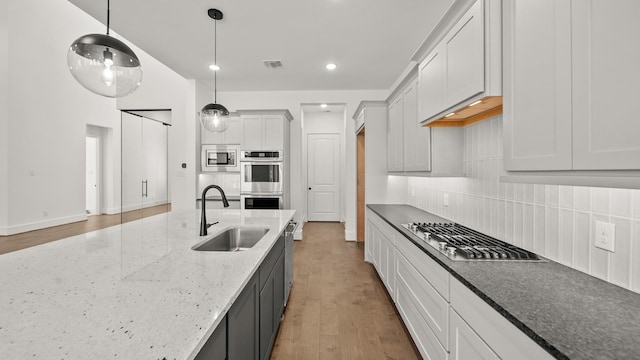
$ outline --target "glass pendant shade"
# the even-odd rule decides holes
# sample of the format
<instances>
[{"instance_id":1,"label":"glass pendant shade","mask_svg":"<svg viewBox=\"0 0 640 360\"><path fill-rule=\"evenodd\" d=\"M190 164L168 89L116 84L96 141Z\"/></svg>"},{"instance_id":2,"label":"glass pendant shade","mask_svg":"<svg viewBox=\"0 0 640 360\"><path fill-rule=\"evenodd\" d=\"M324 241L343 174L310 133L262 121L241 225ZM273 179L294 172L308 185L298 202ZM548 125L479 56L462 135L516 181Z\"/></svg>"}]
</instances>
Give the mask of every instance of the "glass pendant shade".
<instances>
[{"instance_id":1,"label":"glass pendant shade","mask_svg":"<svg viewBox=\"0 0 640 360\"><path fill-rule=\"evenodd\" d=\"M209 131L216 133L223 132L228 128L229 124L229 112L223 105L217 104L212 104L205 105L202 109L200 115L200 120L203 127Z\"/></svg>"},{"instance_id":2,"label":"glass pendant shade","mask_svg":"<svg viewBox=\"0 0 640 360\"><path fill-rule=\"evenodd\" d=\"M140 61L133 51L124 43L108 35L100 34L90 34L81 37L72 43L67 53L67 64L72 75L81 85L90 91L103 96L114 98L125 96L134 92L139 86L142 80L142 71Z\"/></svg>"}]
</instances>

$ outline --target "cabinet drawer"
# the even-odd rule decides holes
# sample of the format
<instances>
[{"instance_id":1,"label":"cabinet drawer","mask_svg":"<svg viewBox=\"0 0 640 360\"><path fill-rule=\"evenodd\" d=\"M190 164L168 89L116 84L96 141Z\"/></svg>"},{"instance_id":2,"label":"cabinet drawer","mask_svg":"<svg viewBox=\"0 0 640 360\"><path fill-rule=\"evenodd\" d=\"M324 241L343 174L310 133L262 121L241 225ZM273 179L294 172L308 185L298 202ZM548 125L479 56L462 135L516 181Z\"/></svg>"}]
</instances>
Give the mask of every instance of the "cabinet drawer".
<instances>
[{"instance_id":1,"label":"cabinet drawer","mask_svg":"<svg viewBox=\"0 0 640 360\"><path fill-rule=\"evenodd\" d=\"M448 359L448 353L439 342L435 334L431 330L420 314L419 310L415 306L409 294L410 290L406 288L402 282L397 282L397 301L396 305L403 320L423 358L434 360L444 360Z\"/></svg>"},{"instance_id":2,"label":"cabinet drawer","mask_svg":"<svg viewBox=\"0 0 640 360\"><path fill-rule=\"evenodd\" d=\"M417 270L444 299L448 301L449 299L449 273L409 240L397 232L397 237L395 243L399 253L403 255Z\"/></svg>"},{"instance_id":3,"label":"cabinet drawer","mask_svg":"<svg viewBox=\"0 0 640 360\"><path fill-rule=\"evenodd\" d=\"M449 303L426 281L408 261L404 256L399 254L396 258L396 278L397 284L407 290L406 294L412 301L415 309L422 317L445 349L449 349L449 341L448 337L449 333L448 327L449 321Z\"/></svg>"},{"instance_id":4,"label":"cabinet drawer","mask_svg":"<svg viewBox=\"0 0 640 360\"><path fill-rule=\"evenodd\" d=\"M379 216L373 212L369 212L369 219L389 241L394 246L394 237L397 232L395 229Z\"/></svg>"},{"instance_id":5,"label":"cabinet drawer","mask_svg":"<svg viewBox=\"0 0 640 360\"><path fill-rule=\"evenodd\" d=\"M498 360L499 358L491 349L466 323L453 309L450 315L450 330L451 332L450 337L451 341L450 352L450 356L452 360L463 360L467 359L486 360Z\"/></svg>"},{"instance_id":6,"label":"cabinet drawer","mask_svg":"<svg viewBox=\"0 0 640 360\"><path fill-rule=\"evenodd\" d=\"M526 359L537 360L554 359L551 355L543 349L516 327L456 279L451 278L451 306L460 316L482 339L490 347L495 351L500 358L507 359Z\"/></svg>"},{"instance_id":7,"label":"cabinet drawer","mask_svg":"<svg viewBox=\"0 0 640 360\"><path fill-rule=\"evenodd\" d=\"M259 271L260 291L263 288L281 253L284 249L284 238L283 234L280 234L278 239L261 265L260 266Z\"/></svg>"}]
</instances>

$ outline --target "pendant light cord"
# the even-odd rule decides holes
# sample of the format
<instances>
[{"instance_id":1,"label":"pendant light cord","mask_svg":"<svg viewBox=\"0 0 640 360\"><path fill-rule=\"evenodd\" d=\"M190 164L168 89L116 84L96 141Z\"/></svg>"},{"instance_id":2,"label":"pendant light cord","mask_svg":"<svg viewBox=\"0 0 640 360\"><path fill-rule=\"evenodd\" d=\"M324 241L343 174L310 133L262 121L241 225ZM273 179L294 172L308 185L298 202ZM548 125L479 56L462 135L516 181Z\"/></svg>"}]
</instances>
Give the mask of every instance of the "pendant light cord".
<instances>
[{"instance_id":1,"label":"pendant light cord","mask_svg":"<svg viewBox=\"0 0 640 360\"><path fill-rule=\"evenodd\" d=\"M217 66L217 21L219 20L214 20L214 65ZM217 104L217 71L219 70L215 70L214 73L214 103Z\"/></svg>"},{"instance_id":2,"label":"pendant light cord","mask_svg":"<svg viewBox=\"0 0 640 360\"><path fill-rule=\"evenodd\" d=\"M107 12L107 31L106 35L108 36L109 35L110 17L110 0L107 0L107 7L108 5Z\"/></svg>"}]
</instances>

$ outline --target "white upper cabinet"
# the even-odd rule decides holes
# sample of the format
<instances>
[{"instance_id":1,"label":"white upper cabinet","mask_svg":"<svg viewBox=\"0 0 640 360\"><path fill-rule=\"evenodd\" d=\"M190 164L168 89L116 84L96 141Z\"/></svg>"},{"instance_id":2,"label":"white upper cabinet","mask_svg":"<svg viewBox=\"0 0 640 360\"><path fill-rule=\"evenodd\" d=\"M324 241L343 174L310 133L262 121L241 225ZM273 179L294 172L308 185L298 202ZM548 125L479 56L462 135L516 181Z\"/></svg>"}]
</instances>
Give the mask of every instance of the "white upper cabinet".
<instances>
[{"instance_id":1,"label":"white upper cabinet","mask_svg":"<svg viewBox=\"0 0 640 360\"><path fill-rule=\"evenodd\" d=\"M504 84L503 107L504 156L505 170L559 170L570 169L571 163L571 49L570 26L570 0L505 0L503 6Z\"/></svg>"},{"instance_id":2,"label":"white upper cabinet","mask_svg":"<svg viewBox=\"0 0 640 360\"><path fill-rule=\"evenodd\" d=\"M625 169L636 170L640 169L640 123L635 112L629 111L640 98L640 72L639 68L640 46L638 39L640 32L640 0L573 0L571 6L572 16L573 78L573 170L618 170Z\"/></svg>"},{"instance_id":3,"label":"white upper cabinet","mask_svg":"<svg viewBox=\"0 0 640 360\"><path fill-rule=\"evenodd\" d=\"M412 82L404 89L403 94L404 144L404 170L408 172L421 171L431 171L431 128L421 126L418 120L417 88L418 84L416 82Z\"/></svg>"},{"instance_id":4,"label":"white upper cabinet","mask_svg":"<svg viewBox=\"0 0 640 360\"><path fill-rule=\"evenodd\" d=\"M240 110L242 121L242 137L241 148L244 150L283 150L287 147L286 142L288 136L289 122L292 118L291 114L285 110L266 110L262 111L256 110Z\"/></svg>"},{"instance_id":5,"label":"white upper cabinet","mask_svg":"<svg viewBox=\"0 0 640 360\"><path fill-rule=\"evenodd\" d=\"M403 100L402 95L400 95L389 103L388 114L387 139L387 167L388 171L404 171L403 152L405 139L403 137L404 126L403 111Z\"/></svg>"},{"instance_id":6,"label":"white upper cabinet","mask_svg":"<svg viewBox=\"0 0 640 360\"><path fill-rule=\"evenodd\" d=\"M484 91L484 33L483 0L478 0L467 12L452 29L441 44L445 62L444 67L444 106L448 108Z\"/></svg>"},{"instance_id":7,"label":"white upper cabinet","mask_svg":"<svg viewBox=\"0 0 640 360\"><path fill-rule=\"evenodd\" d=\"M219 133L215 133L207 130L201 126L201 144L222 144L226 145L233 144L240 144L242 140L242 125L240 117L236 115L235 116L231 115L229 119L229 127L223 132Z\"/></svg>"},{"instance_id":8,"label":"white upper cabinet","mask_svg":"<svg viewBox=\"0 0 640 360\"><path fill-rule=\"evenodd\" d=\"M628 109L640 96L640 73L637 68L640 48L636 35L640 33L640 24L637 20L640 10L640 2L632 0L609 1L600 0L504 0L504 64L505 70L504 119L505 171L595 170L640 170L640 122L635 121Z\"/></svg>"},{"instance_id":9,"label":"white upper cabinet","mask_svg":"<svg viewBox=\"0 0 640 360\"><path fill-rule=\"evenodd\" d=\"M418 95L419 121L426 123L445 121L449 122L454 121L460 126L492 116L496 113L479 118L490 110L500 112L502 89L502 65L501 0L456 1L417 52L427 54L424 56L414 55L414 59L419 61L419 88ZM454 118L444 117L451 113L455 113ZM478 104L481 99L481 106L472 107Z\"/></svg>"},{"instance_id":10,"label":"white upper cabinet","mask_svg":"<svg viewBox=\"0 0 640 360\"><path fill-rule=\"evenodd\" d=\"M433 50L419 66L419 94L420 98L419 107L419 120L427 119L439 113L443 108L443 79L444 75L443 66L443 57L440 45Z\"/></svg>"},{"instance_id":11,"label":"white upper cabinet","mask_svg":"<svg viewBox=\"0 0 640 360\"><path fill-rule=\"evenodd\" d=\"M418 83L416 77L416 68L414 68L394 93L398 95L389 102L387 138L388 165L387 170L391 172L402 172L414 175L418 172L426 173L431 171L431 155L432 151L431 128L423 127L418 120Z\"/></svg>"}]
</instances>

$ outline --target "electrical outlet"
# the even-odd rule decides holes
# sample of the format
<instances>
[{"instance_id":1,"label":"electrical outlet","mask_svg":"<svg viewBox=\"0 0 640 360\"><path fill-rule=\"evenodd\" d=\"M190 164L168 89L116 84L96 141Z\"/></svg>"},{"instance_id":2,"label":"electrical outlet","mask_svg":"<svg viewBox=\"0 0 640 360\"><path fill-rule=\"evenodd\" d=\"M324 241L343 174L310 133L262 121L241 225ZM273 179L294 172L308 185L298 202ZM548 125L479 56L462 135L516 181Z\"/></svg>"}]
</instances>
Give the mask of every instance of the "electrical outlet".
<instances>
[{"instance_id":1,"label":"electrical outlet","mask_svg":"<svg viewBox=\"0 0 640 360\"><path fill-rule=\"evenodd\" d=\"M443 197L443 205L446 207L450 206L449 205L449 194L447 193L445 193Z\"/></svg>"},{"instance_id":2,"label":"electrical outlet","mask_svg":"<svg viewBox=\"0 0 640 360\"><path fill-rule=\"evenodd\" d=\"M48 211L43 211L43 215L44 217L48 217Z\"/></svg>"},{"instance_id":3,"label":"electrical outlet","mask_svg":"<svg viewBox=\"0 0 640 360\"><path fill-rule=\"evenodd\" d=\"M615 238L615 225L611 223L596 221L595 226L595 246L602 249L612 252L614 252Z\"/></svg>"}]
</instances>

